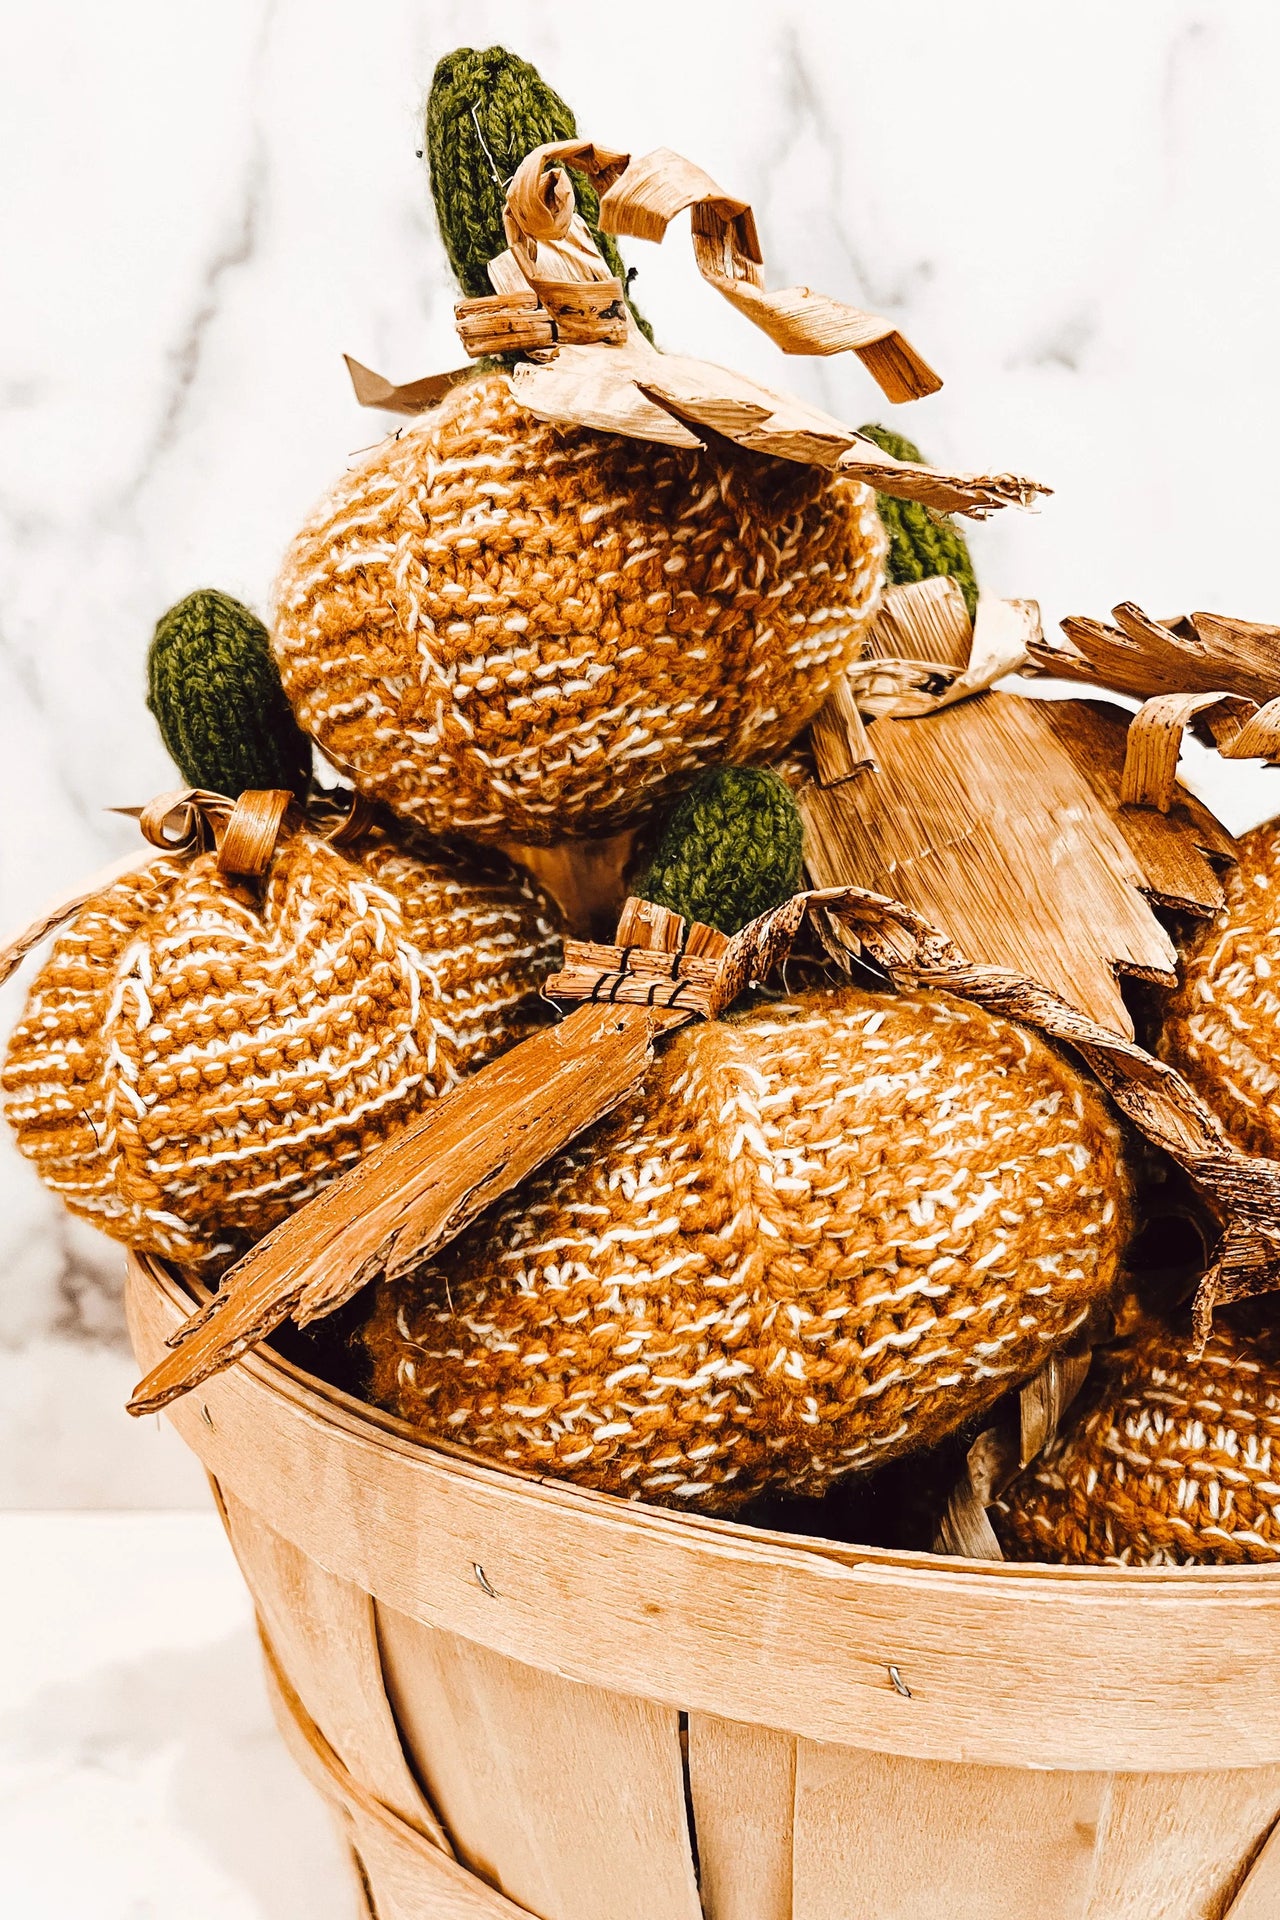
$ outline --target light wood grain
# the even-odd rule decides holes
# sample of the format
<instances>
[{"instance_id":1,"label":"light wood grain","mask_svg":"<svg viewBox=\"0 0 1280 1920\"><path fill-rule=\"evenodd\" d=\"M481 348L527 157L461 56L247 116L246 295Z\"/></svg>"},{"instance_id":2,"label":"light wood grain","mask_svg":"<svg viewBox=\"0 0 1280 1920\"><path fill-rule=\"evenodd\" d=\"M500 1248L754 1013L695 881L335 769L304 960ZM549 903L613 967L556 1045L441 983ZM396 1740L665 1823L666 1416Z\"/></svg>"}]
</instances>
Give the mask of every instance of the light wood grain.
<instances>
[{"instance_id":1,"label":"light wood grain","mask_svg":"<svg viewBox=\"0 0 1280 1920\"><path fill-rule=\"evenodd\" d=\"M864 1914L878 1920L1083 1920L1089 1895L1097 1820L1105 1805L1106 1776L934 1765L801 1741L796 1753L793 1920L848 1920Z\"/></svg>"},{"instance_id":2,"label":"light wood grain","mask_svg":"<svg viewBox=\"0 0 1280 1920\"><path fill-rule=\"evenodd\" d=\"M699 1854L701 1895L706 1920L792 1920L792 1847L797 1744L792 1736L703 1714L691 1714L688 1727L689 1787Z\"/></svg>"},{"instance_id":3,"label":"light wood grain","mask_svg":"<svg viewBox=\"0 0 1280 1920\"><path fill-rule=\"evenodd\" d=\"M374 1796L402 1820L447 1853L453 1852L448 1838L407 1763L385 1690L371 1597L364 1590L337 1577L270 1528L228 1488L221 1491L225 1526L267 1635L302 1704L344 1766L361 1779Z\"/></svg>"},{"instance_id":4,"label":"light wood grain","mask_svg":"<svg viewBox=\"0 0 1280 1920\"><path fill-rule=\"evenodd\" d=\"M1223 1920L1243 1872L1268 1834L1280 1808L1280 1769L1195 1774L1118 1774L1112 1778L1103 1819L1099 1823L1094 1878L1084 1920ZM1268 1920L1280 1917L1280 1903L1266 1911Z\"/></svg>"},{"instance_id":5,"label":"light wood grain","mask_svg":"<svg viewBox=\"0 0 1280 1920\"><path fill-rule=\"evenodd\" d=\"M279 1732L300 1770L336 1810L368 1884L377 1920L469 1920L532 1920L528 1912L488 1886L390 1812L342 1764L302 1704L269 1641L264 1636L263 1651L268 1695Z\"/></svg>"},{"instance_id":6,"label":"light wood grain","mask_svg":"<svg viewBox=\"0 0 1280 1920\"><path fill-rule=\"evenodd\" d=\"M1074 1769L1195 1770L1280 1763L1280 1566L1155 1572L1008 1569L868 1552L843 1560L740 1528L708 1526L464 1463L327 1401L270 1358L254 1355L174 1408L173 1423L223 1485L328 1569L411 1617L601 1688L824 1740L936 1759ZM139 1358L152 1359L181 1315L181 1293L134 1259L128 1285L130 1324ZM894 1691L889 1665L903 1673L913 1697ZM497 1599L478 1586L474 1565L483 1565Z\"/></svg>"},{"instance_id":7,"label":"light wood grain","mask_svg":"<svg viewBox=\"0 0 1280 1920\"><path fill-rule=\"evenodd\" d=\"M1254 1860L1235 1899L1223 1916L1223 1920L1275 1920L1280 1913L1280 1824L1271 1829Z\"/></svg>"},{"instance_id":8,"label":"light wood grain","mask_svg":"<svg viewBox=\"0 0 1280 1920\"><path fill-rule=\"evenodd\" d=\"M518 1903L558 1920L701 1920L686 1819L677 1714L652 1702L584 1686L518 1662L383 1607L378 1617L388 1688L416 1762L466 1864Z\"/></svg>"}]
</instances>

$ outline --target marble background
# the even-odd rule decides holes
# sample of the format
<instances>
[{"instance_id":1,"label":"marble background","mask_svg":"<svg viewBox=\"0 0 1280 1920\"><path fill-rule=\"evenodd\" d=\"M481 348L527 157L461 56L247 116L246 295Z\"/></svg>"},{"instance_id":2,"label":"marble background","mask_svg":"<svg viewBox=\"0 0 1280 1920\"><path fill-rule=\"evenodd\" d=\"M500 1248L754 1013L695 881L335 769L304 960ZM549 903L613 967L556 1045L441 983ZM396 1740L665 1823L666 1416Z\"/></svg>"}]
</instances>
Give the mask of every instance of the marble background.
<instances>
[{"instance_id":1,"label":"marble background","mask_svg":"<svg viewBox=\"0 0 1280 1920\"><path fill-rule=\"evenodd\" d=\"M773 284L802 279L899 318L948 383L898 419L943 463L1022 468L1057 489L1039 516L1003 515L972 537L981 578L997 590L1040 597L1048 621L1133 598L1160 613L1198 606L1276 619L1276 315L1280 302L1280 147L1274 134L1280 12L1262 0L1091 0L1031 8L1017 0L735 0L614 10L433 0L223 0L214 8L155 0L49 0L8 14L0 89L0 255L6 266L0 337L0 915L16 928L50 895L130 846L131 829L103 809L147 798L173 778L143 703L144 646L158 612L200 583L264 606L279 553L310 502L381 425L352 402L341 351L401 380L457 363L448 276L430 218L418 118L435 59L452 45L503 40L539 63L590 133L621 147L675 146L755 204ZM178 1506L204 1502L200 1475L167 1430L122 1415L132 1368L123 1344L118 1253L49 1203L5 1142L0 1163L0 1506ZM855 422L887 411L857 361L788 363L698 281L687 247L675 235L664 250L632 244L638 297L665 341L787 383ZM1277 775L1240 767L1213 791L1237 828L1280 809ZM15 1013L21 986L0 996L0 1024Z\"/></svg>"}]
</instances>

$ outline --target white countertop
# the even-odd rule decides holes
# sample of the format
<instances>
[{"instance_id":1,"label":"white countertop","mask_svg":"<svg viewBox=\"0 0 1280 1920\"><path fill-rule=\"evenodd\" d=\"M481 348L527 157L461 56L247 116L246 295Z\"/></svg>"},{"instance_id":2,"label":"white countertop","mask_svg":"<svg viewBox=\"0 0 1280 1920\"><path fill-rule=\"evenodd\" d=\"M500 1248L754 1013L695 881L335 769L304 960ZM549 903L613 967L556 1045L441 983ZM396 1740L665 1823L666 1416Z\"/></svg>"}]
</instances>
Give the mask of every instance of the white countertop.
<instances>
[{"instance_id":1,"label":"white countertop","mask_svg":"<svg viewBox=\"0 0 1280 1920\"><path fill-rule=\"evenodd\" d=\"M294 1768L274 1730L262 1685L250 1603L220 1526L213 1513L63 1513L0 1514L0 1907L21 1920L355 1920L358 1904L328 1810Z\"/></svg>"}]
</instances>

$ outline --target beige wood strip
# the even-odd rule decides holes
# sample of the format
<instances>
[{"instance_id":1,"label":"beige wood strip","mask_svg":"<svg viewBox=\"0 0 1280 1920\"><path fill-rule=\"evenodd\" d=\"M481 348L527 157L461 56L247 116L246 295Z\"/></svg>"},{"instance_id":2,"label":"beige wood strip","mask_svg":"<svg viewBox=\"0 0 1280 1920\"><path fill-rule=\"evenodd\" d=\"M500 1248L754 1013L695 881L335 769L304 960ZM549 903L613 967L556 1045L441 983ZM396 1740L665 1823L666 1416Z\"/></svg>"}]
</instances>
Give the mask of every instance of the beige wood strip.
<instances>
[{"instance_id":1,"label":"beige wood strip","mask_svg":"<svg viewBox=\"0 0 1280 1920\"><path fill-rule=\"evenodd\" d=\"M362 1868L377 1920L488 1920L531 1920L529 1913L487 1886L383 1806L347 1771L303 1706L276 1659L269 1641L263 1638L263 1651L268 1694L281 1737L302 1772L335 1809Z\"/></svg>"},{"instance_id":2,"label":"beige wood strip","mask_svg":"<svg viewBox=\"0 0 1280 1920\"><path fill-rule=\"evenodd\" d=\"M225 1487L221 1501L230 1541L280 1665L307 1712L342 1763L381 1802L446 1853L452 1852L449 1840L407 1764L383 1683L372 1601L368 1593L329 1572L273 1530Z\"/></svg>"},{"instance_id":3,"label":"beige wood strip","mask_svg":"<svg viewBox=\"0 0 1280 1920\"><path fill-rule=\"evenodd\" d=\"M389 1693L417 1766L467 1865L522 1905L560 1920L702 1920L688 1835L677 1713L670 1708L585 1686L512 1660L387 1608L378 1611Z\"/></svg>"},{"instance_id":4,"label":"beige wood strip","mask_svg":"<svg viewBox=\"0 0 1280 1920\"><path fill-rule=\"evenodd\" d=\"M1280 1823L1276 1823L1266 1838L1233 1902L1222 1920L1274 1920L1280 1913Z\"/></svg>"},{"instance_id":5,"label":"beige wood strip","mask_svg":"<svg viewBox=\"0 0 1280 1920\"><path fill-rule=\"evenodd\" d=\"M893 1755L863 1753L801 1741L796 1754L793 1920L848 1920L865 1914L879 1920L1044 1920L1084 1920L1092 1875L1095 1824L1105 1802L1107 1776L1087 1773L1060 1774L914 1762Z\"/></svg>"},{"instance_id":6,"label":"beige wood strip","mask_svg":"<svg viewBox=\"0 0 1280 1920\"><path fill-rule=\"evenodd\" d=\"M1105 1820L1100 1824L1094 1882L1085 1920L1223 1920L1228 1912L1237 1920L1232 1896L1273 1825L1280 1806L1280 1769L1270 1767L1251 1771L1175 1775L1123 1774L1114 1775ZM1258 1905L1256 1916L1243 1908L1247 1920L1276 1920L1280 1913L1280 1849L1272 1863L1271 1906ZM1266 1883L1265 1869L1258 1882L1260 1899Z\"/></svg>"},{"instance_id":7,"label":"beige wood strip","mask_svg":"<svg viewBox=\"0 0 1280 1920\"><path fill-rule=\"evenodd\" d=\"M1097 1769L1162 1767L1172 1771L1280 1763L1280 1566L1142 1571L984 1567L869 1551L843 1560L742 1527L714 1526L486 1468L400 1436L391 1422L339 1407L275 1360L253 1355L174 1408L173 1424L216 1477L281 1533L338 1575L417 1619L596 1686L834 1742L979 1764ZM132 1259L126 1300L136 1349L145 1363L182 1317L182 1290ZM890 1682L892 1663L912 1692L905 1699ZM778 1621L786 1622L786 1661L779 1656Z\"/></svg>"},{"instance_id":8,"label":"beige wood strip","mask_svg":"<svg viewBox=\"0 0 1280 1920\"><path fill-rule=\"evenodd\" d=\"M791 1920L793 1816L797 1743L792 1736L703 1714L690 1714L688 1730L689 1787L699 1854L701 1896L706 1920Z\"/></svg>"}]
</instances>

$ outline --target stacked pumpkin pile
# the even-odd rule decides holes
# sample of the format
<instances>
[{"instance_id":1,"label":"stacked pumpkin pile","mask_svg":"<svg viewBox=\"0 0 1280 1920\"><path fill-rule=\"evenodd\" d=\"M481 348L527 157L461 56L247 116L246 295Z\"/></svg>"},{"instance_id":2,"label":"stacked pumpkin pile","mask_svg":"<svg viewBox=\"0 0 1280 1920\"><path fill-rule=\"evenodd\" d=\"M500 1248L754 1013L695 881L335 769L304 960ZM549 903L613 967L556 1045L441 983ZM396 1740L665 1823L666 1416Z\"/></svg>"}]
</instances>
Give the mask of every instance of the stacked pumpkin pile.
<instances>
[{"instance_id":1,"label":"stacked pumpkin pile","mask_svg":"<svg viewBox=\"0 0 1280 1920\"><path fill-rule=\"evenodd\" d=\"M1239 850L1186 794L1133 803L1122 712L1057 702L1053 714L993 686L1035 647L1035 608L979 596L964 539L942 509L982 513L1038 490L1012 477L937 473L898 435L843 423L722 369L657 351L631 304L613 234L660 236L675 203L694 206L703 275L792 351L855 350L896 401L938 384L896 328L798 288L769 295L750 211L674 155L636 161L578 141L570 114L526 65L495 49L442 62L427 117L433 185L474 368L398 390L357 369L372 398L411 415L328 493L286 553L269 628L224 594L197 592L160 620L150 655L150 702L186 785L142 810L147 859L74 903L10 1041L3 1086L18 1145L73 1210L216 1291L133 1405L158 1407L283 1322L359 1298L356 1363L366 1392L425 1436L626 1497L747 1516L761 1496L816 1498L903 1461L941 1512L948 1461L1044 1367L1098 1349L1084 1389L1043 1452L989 1500L1005 1551L1034 1558L1225 1559L1280 1551L1280 1495L1270 1460L1280 1356L1263 1304L1208 1315L1215 1299L1273 1284L1273 1092L1280 1069L1275 836L1263 829ZM1168 1288L1143 1300L1128 1250L1154 1210L1177 1206L1225 1229L1230 1260L1201 1279L1199 1337ZM415 1184L454 1117L510 1097L530 1112L525 1158L458 1169L454 1209L429 1222ZM351 1235L324 1276L303 1275L307 1224L350 1192ZM1147 980L1153 1057L1136 1042L1116 969ZM572 1108L539 1084L551 1037L582 1095ZM581 1000L615 1010L585 1055ZM374 1188L401 1211L368 1242ZM1155 903L1179 910L1184 961Z\"/></svg>"}]
</instances>

